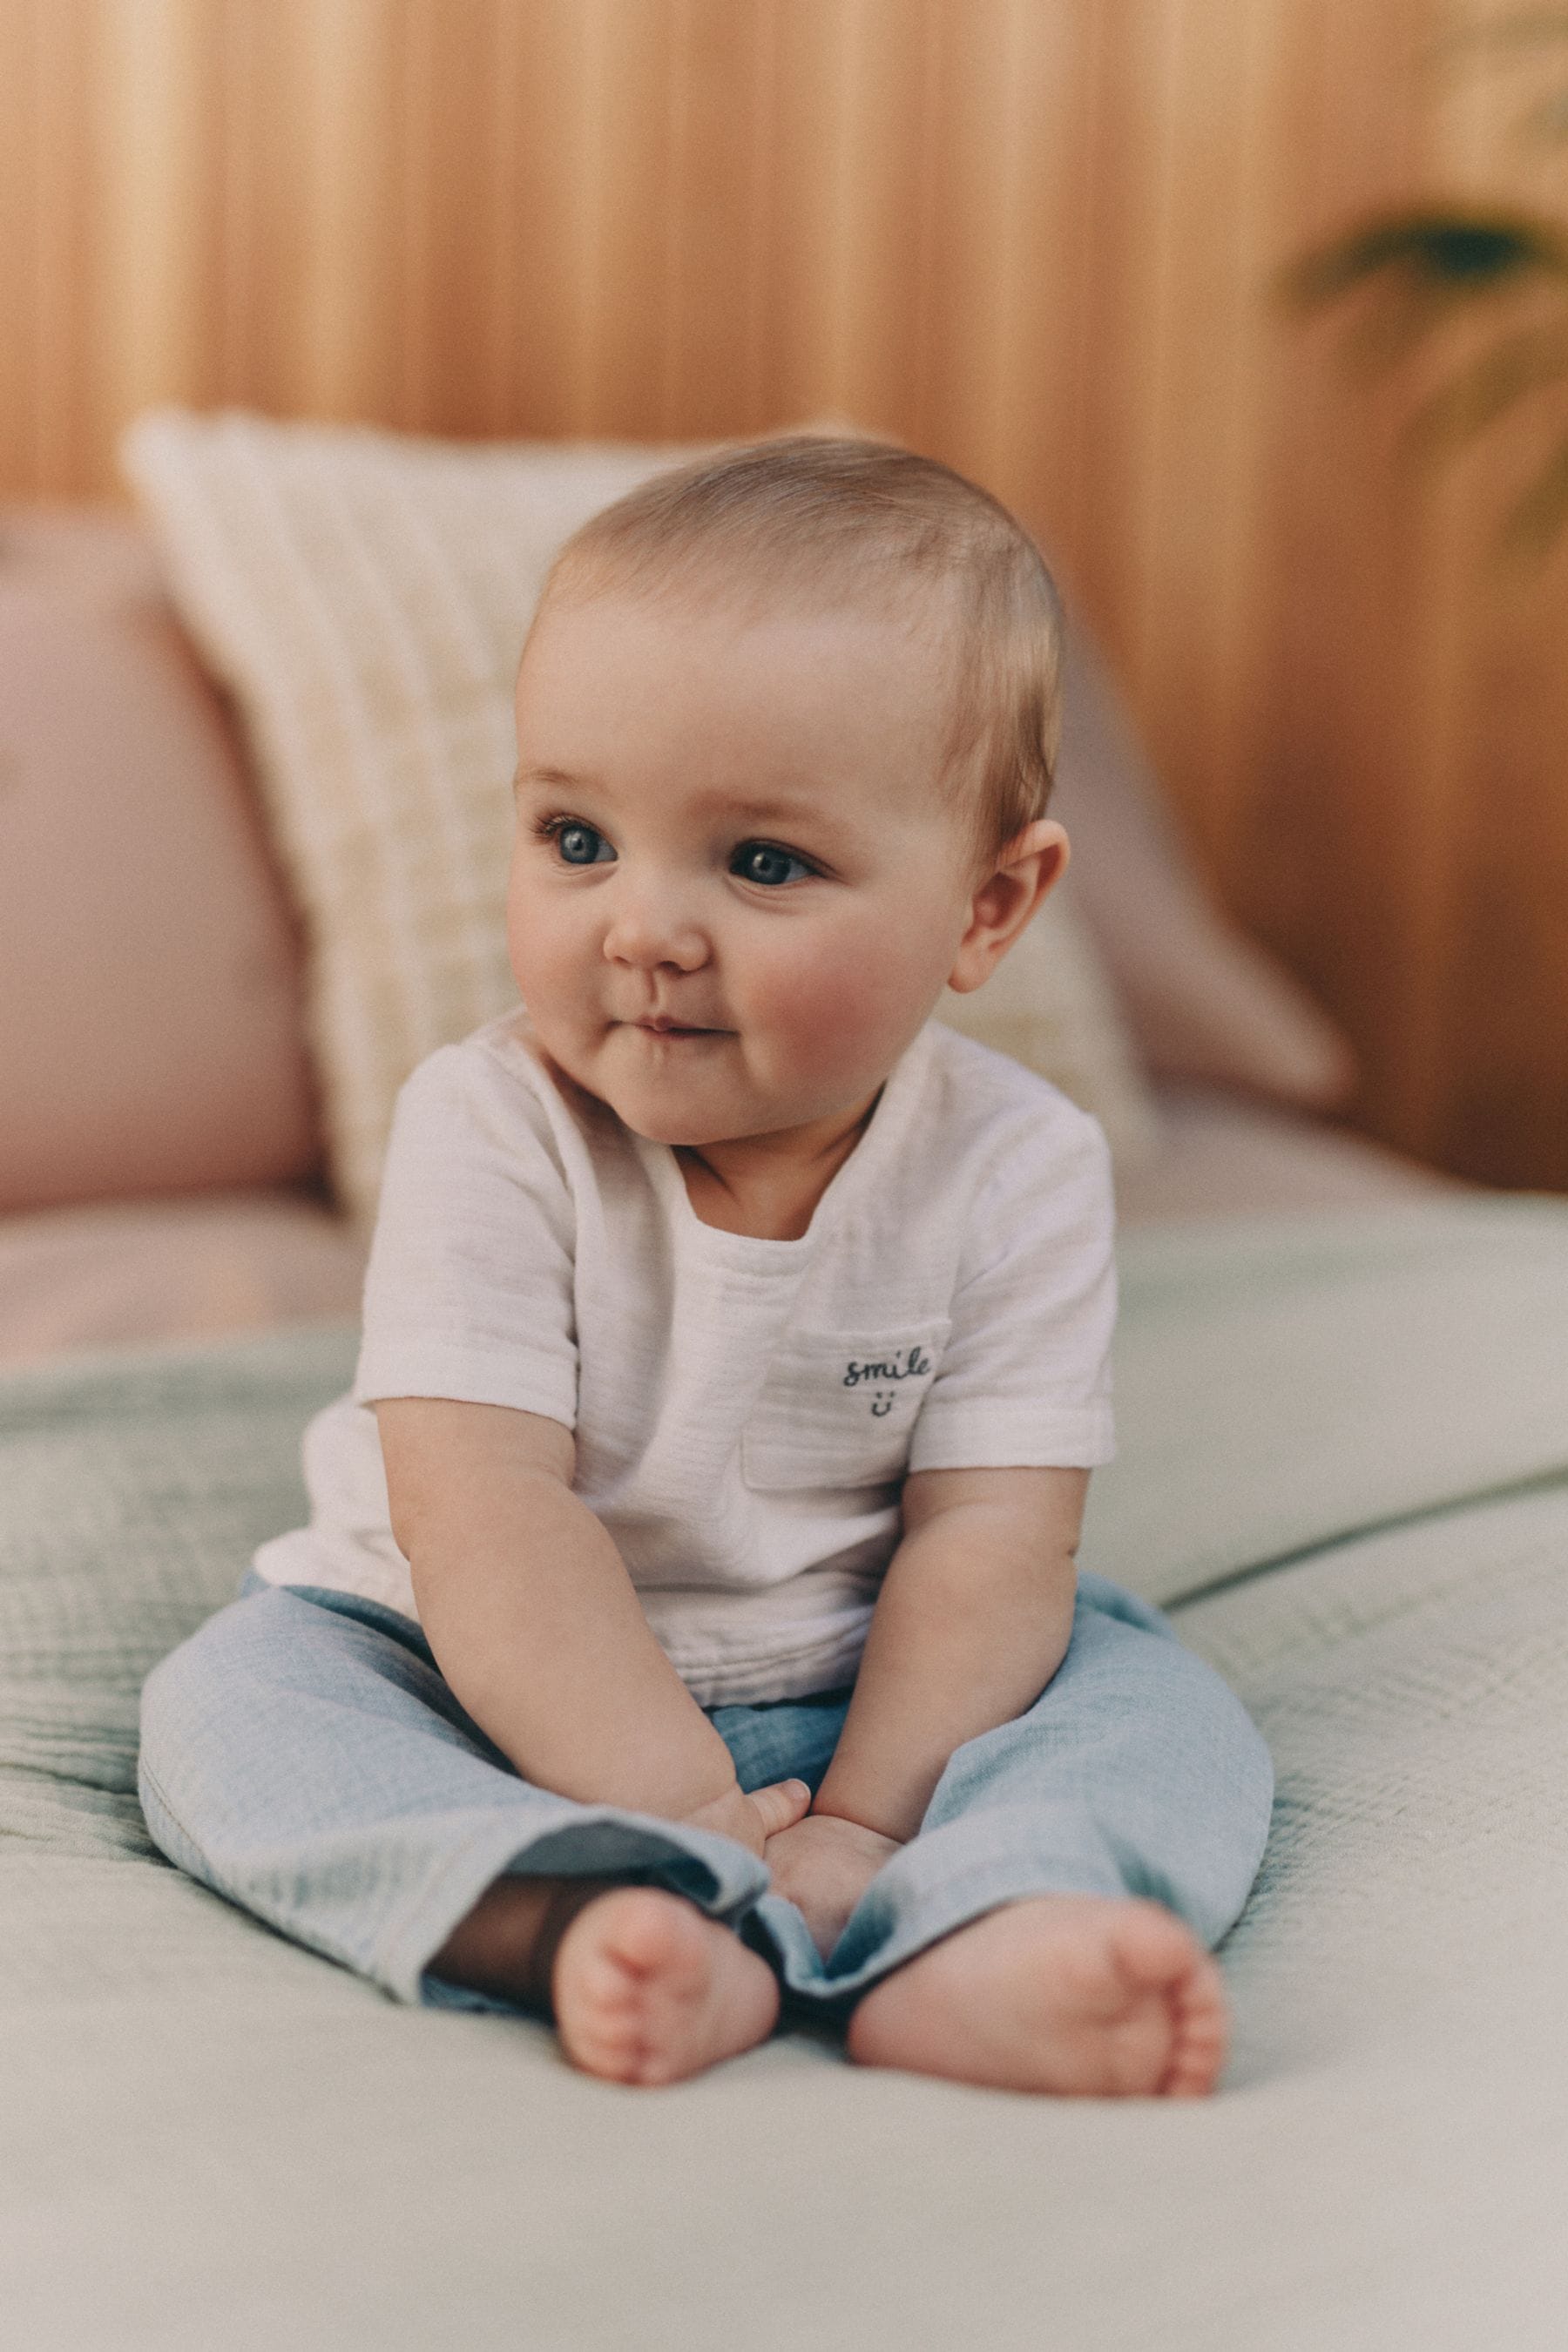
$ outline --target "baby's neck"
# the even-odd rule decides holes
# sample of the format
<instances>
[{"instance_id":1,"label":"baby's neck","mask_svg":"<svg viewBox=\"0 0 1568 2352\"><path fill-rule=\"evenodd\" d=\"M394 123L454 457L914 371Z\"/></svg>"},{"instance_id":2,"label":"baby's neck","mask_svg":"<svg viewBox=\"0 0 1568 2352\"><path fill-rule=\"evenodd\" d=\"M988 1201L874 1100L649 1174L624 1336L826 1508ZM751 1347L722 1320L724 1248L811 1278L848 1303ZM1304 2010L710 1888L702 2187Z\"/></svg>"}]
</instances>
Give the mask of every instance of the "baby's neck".
<instances>
[{"instance_id":1,"label":"baby's neck","mask_svg":"<svg viewBox=\"0 0 1568 2352\"><path fill-rule=\"evenodd\" d=\"M784 1139L768 1136L720 1142L701 1147L676 1147L675 1153L693 1211L700 1222L720 1229L757 1238L793 1240L804 1236L825 1191L861 1139L880 1095L823 1139L816 1138L807 1150L791 1150Z\"/></svg>"}]
</instances>

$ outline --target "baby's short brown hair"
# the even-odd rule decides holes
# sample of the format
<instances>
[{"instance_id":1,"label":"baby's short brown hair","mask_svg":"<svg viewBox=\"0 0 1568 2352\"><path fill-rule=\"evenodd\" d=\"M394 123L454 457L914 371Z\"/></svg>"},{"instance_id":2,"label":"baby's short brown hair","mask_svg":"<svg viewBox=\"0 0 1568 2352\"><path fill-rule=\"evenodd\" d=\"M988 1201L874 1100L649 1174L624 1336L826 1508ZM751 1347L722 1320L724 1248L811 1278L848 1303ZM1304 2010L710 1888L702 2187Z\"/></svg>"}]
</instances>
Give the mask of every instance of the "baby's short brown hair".
<instances>
[{"instance_id":1,"label":"baby's short brown hair","mask_svg":"<svg viewBox=\"0 0 1568 2352\"><path fill-rule=\"evenodd\" d=\"M898 603L913 586L949 590L955 616L953 709L943 783L964 817L977 867L989 867L1004 846L1047 809L1059 731L1060 605L1051 576L1032 541L999 501L944 465L879 440L797 435L739 446L655 477L589 520L560 551L541 599L596 595L610 590L709 595L740 590L764 604Z\"/></svg>"}]
</instances>

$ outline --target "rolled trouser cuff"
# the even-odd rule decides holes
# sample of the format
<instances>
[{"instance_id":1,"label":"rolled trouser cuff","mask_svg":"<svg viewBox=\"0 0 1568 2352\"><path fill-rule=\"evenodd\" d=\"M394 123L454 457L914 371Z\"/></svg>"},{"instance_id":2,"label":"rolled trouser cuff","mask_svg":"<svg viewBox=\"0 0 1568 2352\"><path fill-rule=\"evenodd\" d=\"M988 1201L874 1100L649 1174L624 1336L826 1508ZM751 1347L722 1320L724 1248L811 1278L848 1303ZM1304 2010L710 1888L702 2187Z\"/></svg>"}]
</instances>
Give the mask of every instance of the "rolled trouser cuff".
<instances>
[{"instance_id":1,"label":"rolled trouser cuff","mask_svg":"<svg viewBox=\"0 0 1568 2352\"><path fill-rule=\"evenodd\" d=\"M470 2006L482 1995L453 2004L445 1983L427 1975L428 1961L499 1877L612 1877L621 1884L646 1884L679 1894L721 1924L731 1926L753 1906L769 1883L764 1864L734 1841L710 1832L609 1808L574 1808L571 1821L520 1839L516 1823L487 1822L481 1834L442 1855L442 1869L386 1928L363 1960L354 1962L401 2001Z\"/></svg>"},{"instance_id":2,"label":"rolled trouser cuff","mask_svg":"<svg viewBox=\"0 0 1568 2352\"><path fill-rule=\"evenodd\" d=\"M1068 1894L1125 1898L1131 1892L1128 1862L1102 1834L1087 1835L1076 1812L1058 1824L1064 1834L1053 1840L1050 1808L1021 1813L1006 1852L961 1861L962 1839L946 1829L931 1832L900 1848L867 1889L826 1964L816 1958L808 1935L797 1934L775 1915L778 1897L766 1898L754 1916L773 1932L780 1977L791 1992L816 2007L847 2004L888 1974L938 1940L1004 1905L1041 1895Z\"/></svg>"}]
</instances>

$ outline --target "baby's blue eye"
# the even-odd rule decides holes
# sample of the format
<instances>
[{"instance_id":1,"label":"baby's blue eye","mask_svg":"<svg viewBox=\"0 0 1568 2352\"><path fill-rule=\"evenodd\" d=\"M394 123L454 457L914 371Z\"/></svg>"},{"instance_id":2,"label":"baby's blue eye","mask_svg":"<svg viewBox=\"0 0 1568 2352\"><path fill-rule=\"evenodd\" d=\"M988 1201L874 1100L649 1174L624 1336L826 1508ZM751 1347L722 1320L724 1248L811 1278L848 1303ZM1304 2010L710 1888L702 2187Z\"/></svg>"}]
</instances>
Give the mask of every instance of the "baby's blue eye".
<instances>
[{"instance_id":1,"label":"baby's blue eye","mask_svg":"<svg viewBox=\"0 0 1568 2352\"><path fill-rule=\"evenodd\" d=\"M793 866L808 876L812 870L800 856L775 845L753 842L742 845L735 854L733 870L751 882L766 885L784 884L793 878L786 869Z\"/></svg>"},{"instance_id":2,"label":"baby's blue eye","mask_svg":"<svg viewBox=\"0 0 1568 2352\"><path fill-rule=\"evenodd\" d=\"M558 852L564 862L584 866L598 862L600 850L606 850L612 859L615 854L600 834L593 827L578 821L571 821L555 827L555 837Z\"/></svg>"}]
</instances>

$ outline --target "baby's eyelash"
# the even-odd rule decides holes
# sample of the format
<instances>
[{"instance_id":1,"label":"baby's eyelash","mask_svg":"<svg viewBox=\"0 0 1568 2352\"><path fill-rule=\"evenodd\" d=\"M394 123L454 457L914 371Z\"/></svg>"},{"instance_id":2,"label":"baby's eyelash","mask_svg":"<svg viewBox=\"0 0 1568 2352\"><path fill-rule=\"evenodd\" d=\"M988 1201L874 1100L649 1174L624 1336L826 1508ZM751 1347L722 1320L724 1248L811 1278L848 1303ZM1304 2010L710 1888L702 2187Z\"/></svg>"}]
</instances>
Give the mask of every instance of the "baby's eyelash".
<instances>
[{"instance_id":1,"label":"baby's eyelash","mask_svg":"<svg viewBox=\"0 0 1568 2352\"><path fill-rule=\"evenodd\" d=\"M803 854L779 843L754 837L750 837L737 845L731 859L732 866L750 852L761 850L777 857L783 857L803 867L808 876L816 876L820 870L814 862Z\"/></svg>"},{"instance_id":2,"label":"baby's eyelash","mask_svg":"<svg viewBox=\"0 0 1568 2352\"><path fill-rule=\"evenodd\" d=\"M534 837L546 843L553 849L552 870L585 873L616 862L618 853L596 826L566 813L557 812L534 820ZM578 847L586 845L587 855L580 856L564 846L568 836L576 835ZM605 859L598 855L601 849L608 854Z\"/></svg>"}]
</instances>

